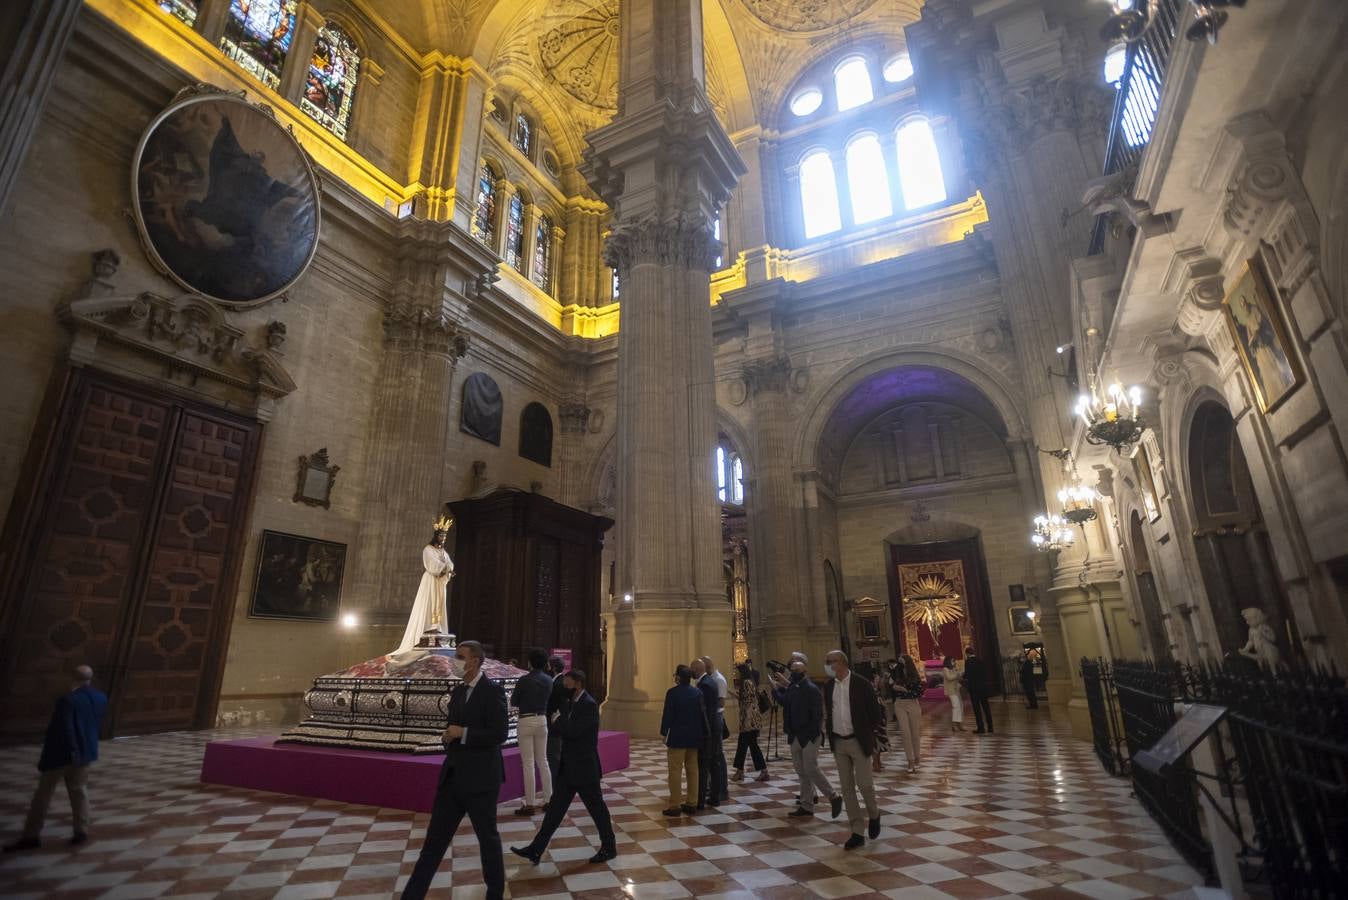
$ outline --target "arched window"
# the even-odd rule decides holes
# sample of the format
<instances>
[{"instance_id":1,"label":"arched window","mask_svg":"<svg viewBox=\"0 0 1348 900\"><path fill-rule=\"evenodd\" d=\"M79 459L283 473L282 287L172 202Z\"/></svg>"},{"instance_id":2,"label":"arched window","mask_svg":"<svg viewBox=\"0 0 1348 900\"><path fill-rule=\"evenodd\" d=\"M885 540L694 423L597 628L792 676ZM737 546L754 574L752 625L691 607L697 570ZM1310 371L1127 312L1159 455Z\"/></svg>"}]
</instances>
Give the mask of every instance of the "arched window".
<instances>
[{"instance_id":1,"label":"arched window","mask_svg":"<svg viewBox=\"0 0 1348 900\"><path fill-rule=\"evenodd\" d=\"M723 230L724 209L718 212L716 219L713 221L713 239L718 247L714 259L714 269L719 270L723 267L726 251L726 243L724 237Z\"/></svg>"},{"instance_id":2,"label":"arched window","mask_svg":"<svg viewBox=\"0 0 1348 900\"><path fill-rule=\"evenodd\" d=\"M913 119L898 128L896 138L900 186L905 208L912 210L945 200L947 195L938 151L929 123L924 119Z\"/></svg>"},{"instance_id":3,"label":"arched window","mask_svg":"<svg viewBox=\"0 0 1348 900\"><path fill-rule=\"evenodd\" d=\"M355 88L361 60L360 51L349 35L334 23L328 22L318 33L309 67L305 92L300 104L300 108L341 139L345 140L350 120Z\"/></svg>"},{"instance_id":4,"label":"arched window","mask_svg":"<svg viewBox=\"0 0 1348 900\"><path fill-rule=\"evenodd\" d=\"M846 59L834 69L834 79L838 111L844 111L866 104L873 99L873 88L870 74L865 58L857 56Z\"/></svg>"},{"instance_id":5,"label":"arched window","mask_svg":"<svg viewBox=\"0 0 1348 900\"><path fill-rule=\"evenodd\" d=\"M472 234L489 247L495 244L496 204L495 191L496 177L494 172L488 164L484 163L480 166L474 216L472 222Z\"/></svg>"},{"instance_id":6,"label":"arched window","mask_svg":"<svg viewBox=\"0 0 1348 900\"><path fill-rule=\"evenodd\" d=\"M532 122L526 114L521 112L516 115L512 140L513 145L527 157L530 158L534 131Z\"/></svg>"},{"instance_id":7,"label":"arched window","mask_svg":"<svg viewBox=\"0 0 1348 900\"><path fill-rule=\"evenodd\" d=\"M225 55L236 62L248 72L273 89L279 89L282 69L294 35L297 0L231 0L228 17L220 46Z\"/></svg>"},{"instance_id":8,"label":"arched window","mask_svg":"<svg viewBox=\"0 0 1348 900\"><path fill-rule=\"evenodd\" d=\"M507 263L518 271L523 271L524 262L523 251L523 201L518 190L511 195L508 207L505 234L505 251L504 255Z\"/></svg>"},{"instance_id":9,"label":"arched window","mask_svg":"<svg viewBox=\"0 0 1348 900\"><path fill-rule=\"evenodd\" d=\"M519 441L519 456L550 468L553 438L553 423L548 410L541 403L531 402L522 410Z\"/></svg>"},{"instance_id":10,"label":"arched window","mask_svg":"<svg viewBox=\"0 0 1348 900\"><path fill-rule=\"evenodd\" d=\"M717 496L721 502L741 506L744 502L744 469L742 459L734 449L719 443L716 449Z\"/></svg>"},{"instance_id":11,"label":"arched window","mask_svg":"<svg viewBox=\"0 0 1348 900\"><path fill-rule=\"evenodd\" d=\"M732 457L731 470L730 491L731 503L742 504L744 499L743 479L744 475L742 458L737 454Z\"/></svg>"},{"instance_id":12,"label":"arched window","mask_svg":"<svg viewBox=\"0 0 1348 900\"><path fill-rule=\"evenodd\" d=\"M179 19L186 24L190 26L194 24L198 14L199 6L197 0L158 0L158 7Z\"/></svg>"},{"instance_id":13,"label":"arched window","mask_svg":"<svg viewBox=\"0 0 1348 900\"><path fill-rule=\"evenodd\" d=\"M833 165L828 153L822 149L812 153L801 162L799 169L800 189L805 237L811 238L837 231L841 228L837 189Z\"/></svg>"},{"instance_id":14,"label":"arched window","mask_svg":"<svg viewBox=\"0 0 1348 900\"><path fill-rule=\"evenodd\" d=\"M551 245L553 230L551 219L547 216L541 214L535 230L533 260L531 276L534 283L545 291L551 291Z\"/></svg>"},{"instance_id":15,"label":"arched window","mask_svg":"<svg viewBox=\"0 0 1348 900\"><path fill-rule=\"evenodd\" d=\"M854 223L861 224L890 216L893 212L884 157L877 136L873 134L863 134L849 143L846 150L847 175Z\"/></svg>"},{"instance_id":16,"label":"arched window","mask_svg":"<svg viewBox=\"0 0 1348 900\"><path fill-rule=\"evenodd\" d=\"M619 274L617 269L612 269L612 299L617 300L620 295L620 289Z\"/></svg>"}]
</instances>

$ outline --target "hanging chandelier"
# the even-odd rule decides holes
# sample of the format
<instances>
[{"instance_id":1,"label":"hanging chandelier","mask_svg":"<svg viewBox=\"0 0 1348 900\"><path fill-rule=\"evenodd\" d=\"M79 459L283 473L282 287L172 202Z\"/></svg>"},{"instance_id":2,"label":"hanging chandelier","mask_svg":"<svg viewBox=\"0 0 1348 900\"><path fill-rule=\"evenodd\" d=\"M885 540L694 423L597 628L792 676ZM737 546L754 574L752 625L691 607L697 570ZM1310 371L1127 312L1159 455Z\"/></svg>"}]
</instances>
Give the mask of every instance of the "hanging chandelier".
<instances>
[{"instance_id":1,"label":"hanging chandelier","mask_svg":"<svg viewBox=\"0 0 1348 900\"><path fill-rule=\"evenodd\" d=\"M1056 515L1037 515L1033 521L1034 526L1031 538L1032 543L1038 551L1043 552L1060 551L1072 546L1074 542L1074 536L1072 528L1066 520Z\"/></svg>"},{"instance_id":2,"label":"hanging chandelier","mask_svg":"<svg viewBox=\"0 0 1348 900\"><path fill-rule=\"evenodd\" d=\"M1058 491L1057 495L1062 508L1061 518L1074 525L1081 525L1096 518L1097 514L1094 504L1099 495L1093 488L1077 480L1073 473L1073 481Z\"/></svg>"},{"instance_id":3,"label":"hanging chandelier","mask_svg":"<svg viewBox=\"0 0 1348 900\"><path fill-rule=\"evenodd\" d=\"M1111 0L1115 12L1101 29L1101 37L1107 44L1120 40L1130 43L1136 42L1158 24L1170 19L1177 31L1181 4L1178 0ZM1186 39L1193 41L1205 40L1214 45L1219 31L1229 18L1226 7L1244 7L1247 0L1188 0L1187 5L1193 8L1195 20L1184 32ZM1168 12L1163 7L1171 7L1173 11Z\"/></svg>"},{"instance_id":4,"label":"hanging chandelier","mask_svg":"<svg viewBox=\"0 0 1348 900\"><path fill-rule=\"evenodd\" d=\"M1088 378L1089 392L1079 397L1075 410L1086 426L1086 440L1093 445L1108 445L1121 453L1141 438L1145 425L1140 413L1142 400L1140 388L1134 386L1126 389L1118 382L1111 384L1102 395L1096 377Z\"/></svg>"}]
</instances>

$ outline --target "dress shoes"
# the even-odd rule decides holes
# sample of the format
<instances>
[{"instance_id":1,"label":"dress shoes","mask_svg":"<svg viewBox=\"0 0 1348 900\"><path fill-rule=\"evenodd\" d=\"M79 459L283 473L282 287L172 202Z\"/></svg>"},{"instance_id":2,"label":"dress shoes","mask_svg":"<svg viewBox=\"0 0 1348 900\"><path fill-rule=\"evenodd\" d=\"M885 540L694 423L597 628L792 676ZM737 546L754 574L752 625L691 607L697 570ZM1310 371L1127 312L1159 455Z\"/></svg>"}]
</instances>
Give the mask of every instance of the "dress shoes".
<instances>
[{"instance_id":1,"label":"dress shoes","mask_svg":"<svg viewBox=\"0 0 1348 900\"><path fill-rule=\"evenodd\" d=\"M541 854L530 847L510 847L512 853L527 860L533 865L537 866L541 860Z\"/></svg>"},{"instance_id":2,"label":"dress shoes","mask_svg":"<svg viewBox=\"0 0 1348 900\"><path fill-rule=\"evenodd\" d=\"M868 836L873 840L878 838L881 830L880 817L870 818L868 825Z\"/></svg>"},{"instance_id":3,"label":"dress shoes","mask_svg":"<svg viewBox=\"0 0 1348 900\"><path fill-rule=\"evenodd\" d=\"M853 833L843 845L844 850L853 850L865 845L865 839L862 835Z\"/></svg>"},{"instance_id":4,"label":"dress shoes","mask_svg":"<svg viewBox=\"0 0 1348 900\"><path fill-rule=\"evenodd\" d=\"M4 845L3 851L7 853L39 848L41 845L40 839L29 837L21 837L21 838L9 844Z\"/></svg>"},{"instance_id":5,"label":"dress shoes","mask_svg":"<svg viewBox=\"0 0 1348 900\"><path fill-rule=\"evenodd\" d=\"M674 806L663 810L662 815L666 817L681 817L684 813L682 808L678 806Z\"/></svg>"},{"instance_id":6,"label":"dress shoes","mask_svg":"<svg viewBox=\"0 0 1348 900\"><path fill-rule=\"evenodd\" d=\"M679 808L684 815L692 815L696 812L698 808L689 804L682 804Z\"/></svg>"},{"instance_id":7,"label":"dress shoes","mask_svg":"<svg viewBox=\"0 0 1348 900\"><path fill-rule=\"evenodd\" d=\"M788 814L788 817L804 818L805 817L813 817L813 811L800 806L797 806L793 811Z\"/></svg>"},{"instance_id":8,"label":"dress shoes","mask_svg":"<svg viewBox=\"0 0 1348 900\"><path fill-rule=\"evenodd\" d=\"M834 819L838 818L841 812L843 805L843 798L839 795L835 795L830 799L831 809L831 817Z\"/></svg>"},{"instance_id":9,"label":"dress shoes","mask_svg":"<svg viewBox=\"0 0 1348 900\"><path fill-rule=\"evenodd\" d=\"M595 855L590 858L589 864L601 864L616 858L617 854L616 848L601 848Z\"/></svg>"},{"instance_id":10,"label":"dress shoes","mask_svg":"<svg viewBox=\"0 0 1348 900\"><path fill-rule=\"evenodd\" d=\"M535 814L535 807L526 804L521 806L515 811L515 815L520 816L531 816Z\"/></svg>"}]
</instances>

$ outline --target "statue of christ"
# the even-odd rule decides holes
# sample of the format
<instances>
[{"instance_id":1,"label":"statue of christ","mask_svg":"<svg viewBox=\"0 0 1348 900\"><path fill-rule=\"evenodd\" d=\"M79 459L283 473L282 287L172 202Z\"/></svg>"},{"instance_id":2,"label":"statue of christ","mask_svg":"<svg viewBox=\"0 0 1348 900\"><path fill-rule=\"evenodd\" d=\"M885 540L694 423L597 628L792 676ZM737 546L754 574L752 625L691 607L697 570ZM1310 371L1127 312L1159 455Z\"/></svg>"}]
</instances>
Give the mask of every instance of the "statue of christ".
<instances>
[{"instance_id":1,"label":"statue of christ","mask_svg":"<svg viewBox=\"0 0 1348 900\"><path fill-rule=\"evenodd\" d=\"M432 540L423 548L422 557L424 571L404 636L395 653L402 654L420 647L425 648L447 646L447 587L454 574L454 564L444 547L453 519L442 515L435 523Z\"/></svg>"}]
</instances>

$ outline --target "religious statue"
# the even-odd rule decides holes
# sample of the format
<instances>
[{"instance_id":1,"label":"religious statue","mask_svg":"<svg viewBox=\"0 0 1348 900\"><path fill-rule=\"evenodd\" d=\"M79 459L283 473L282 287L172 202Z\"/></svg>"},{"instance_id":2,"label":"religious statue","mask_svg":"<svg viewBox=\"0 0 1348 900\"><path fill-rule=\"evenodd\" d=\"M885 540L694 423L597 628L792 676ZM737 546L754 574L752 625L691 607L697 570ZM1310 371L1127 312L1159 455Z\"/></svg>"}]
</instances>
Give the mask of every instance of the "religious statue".
<instances>
[{"instance_id":1,"label":"religious statue","mask_svg":"<svg viewBox=\"0 0 1348 900\"><path fill-rule=\"evenodd\" d=\"M1261 666L1275 672L1281 667L1280 652L1276 644L1276 637L1274 629L1268 622L1265 613L1257 607L1249 607L1242 610L1242 616L1248 627L1248 642L1239 650L1242 654L1256 660Z\"/></svg>"},{"instance_id":2,"label":"religious statue","mask_svg":"<svg viewBox=\"0 0 1348 900\"><path fill-rule=\"evenodd\" d=\"M421 552L424 571L405 633L396 653L404 654L415 649L426 649L453 646L453 636L447 633L447 587L454 574L454 564L444 546L453 521L451 517L441 515L433 525L433 537Z\"/></svg>"},{"instance_id":3,"label":"religious statue","mask_svg":"<svg viewBox=\"0 0 1348 900\"><path fill-rule=\"evenodd\" d=\"M902 597L904 603L903 618L909 622L925 624L931 635L936 655L940 654L939 642L941 626L964 617L965 613L960 601L960 596L948 580L932 575L923 575L912 586L913 595Z\"/></svg>"}]
</instances>

